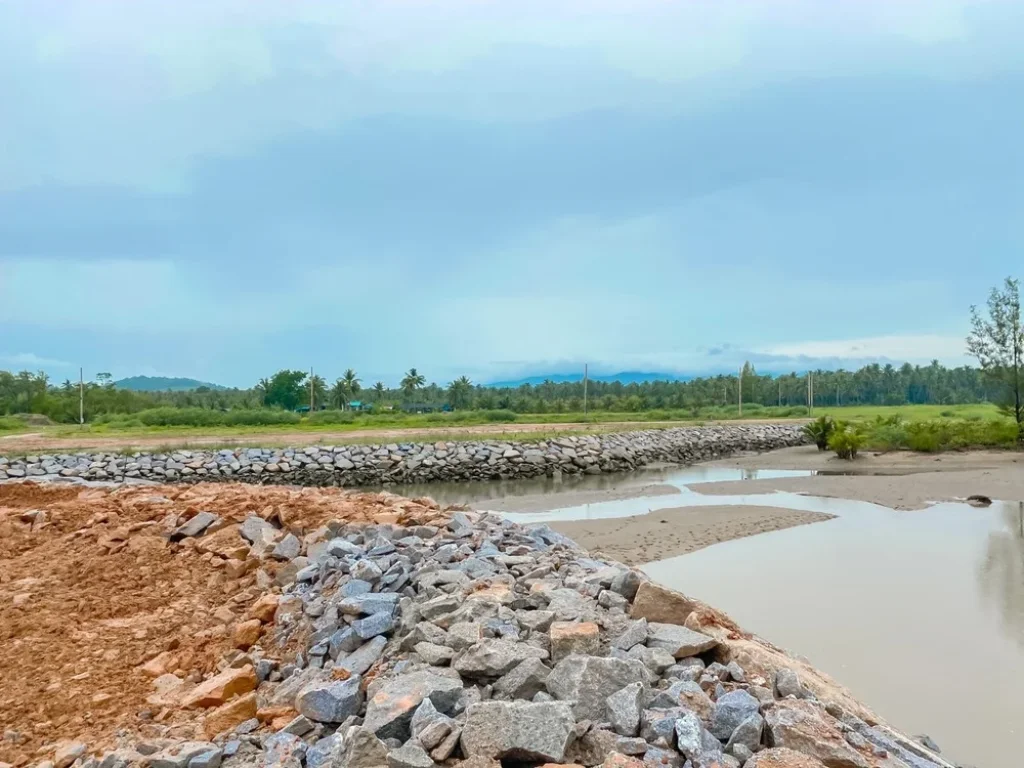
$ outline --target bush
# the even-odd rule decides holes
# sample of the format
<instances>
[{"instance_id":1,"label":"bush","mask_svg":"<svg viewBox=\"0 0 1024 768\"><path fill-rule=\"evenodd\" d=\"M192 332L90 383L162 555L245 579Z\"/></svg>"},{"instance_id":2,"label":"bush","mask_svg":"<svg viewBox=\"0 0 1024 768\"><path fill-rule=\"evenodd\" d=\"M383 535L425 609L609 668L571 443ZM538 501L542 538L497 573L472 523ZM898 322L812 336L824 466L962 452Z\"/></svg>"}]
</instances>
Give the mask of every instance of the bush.
<instances>
[{"instance_id":1,"label":"bush","mask_svg":"<svg viewBox=\"0 0 1024 768\"><path fill-rule=\"evenodd\" d=\"M955 411L951 410L944 410L940 412L940 417L952 418L956 416Z\"/></svg>"},{"instance_id":2,"label":"bush","mask_svg":"<svg viewBox=\"0 0 1024 768\"><path fill-rule=\"evenodd\" d=\"M825 451L829 446L829 439L835 429L835 423L831 417L823 415L803 427L804 434L814 442L819 451Z\"/></svg>"},{"instance_id":3,"label":"bush","mask_svg":"<svg viewBox=\"0 0 1024 768\"><path fill-rule=\"evenodd\" d=\"M331 410L317 411L307 417L307 422L311 424L321 424L325 425L336 424L346 424L353 423L357 417L356 413L349 411L344 411L336 409Z\"/></svg>"},{"instance_id":4,"label":"bush","mask_svg":"<svg viewBox=\"0 0 1024 768\"><path fill-rule=\"evenodd\" d=\"M10 416L0 416L0 432L7 431L11 431L24 430L27 426L25 421L21 418Z\"/></svg>"},{"instance_id":5,"label":"bush","mask_svg":"<svg viewBox=\"0 0 1024 768\"><path fill-rule=\"evenodd\" d=\"M150 427L205 427L228 426L266 426L282 424L297 424L300 420L299 414L290 412L270 409L248 410L244 409L225 411L197 408L160 407L141 411L131 416L105 414L98 417L94 422L120 428L145 426Z\"/></svg>"},{"instance_id":6,"label":"bush","mask_svg":"<svg viewBox=\"0 0 1024 768\"><path fill-rule=\"evenodd\" d=\"M485 421L494 422L513 422L517 420L518 416L516 413L510 410L500 409L490 410L481 412L481 416Z\"/></svg>"},{"instance_id":7,"label":"bush","mask_svg":"<svg viewBox=\"0 0 1024 768\"><path fill-rule=\"evenodd\" d=\"M833 425L833 429L828 439L828 448L834 451L839 458L849 460L856 458L858 451L867 443L867 438L860 425L838 422Z\"/></svg>"}]
</instances>

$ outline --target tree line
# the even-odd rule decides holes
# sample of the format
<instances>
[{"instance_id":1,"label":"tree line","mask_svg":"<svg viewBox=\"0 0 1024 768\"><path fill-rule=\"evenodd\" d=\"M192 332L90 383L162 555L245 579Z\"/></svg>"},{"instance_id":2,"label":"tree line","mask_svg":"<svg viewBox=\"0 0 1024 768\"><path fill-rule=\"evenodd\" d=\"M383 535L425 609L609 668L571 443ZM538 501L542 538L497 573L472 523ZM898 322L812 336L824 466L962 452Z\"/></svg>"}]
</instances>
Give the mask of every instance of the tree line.
<instances>
[{"instance_id":1,"label":"tree line","mask_svg":"<svg viewBox=\"0 0 1024 768\"><path fill-rule=\"evenodd\" d=\"M107 378L85 383L84 401L87 420L101 414L130 414L157 407L196 408L225 410L270 408L288 410L309 407L311 385L314 408L348 409L357 400L363 409L393 409L411 405L453 409L508 410L520 413L570 413L584 410L584 381L525 384L512 389L473 384L465 375L445 385L428 383L424 375L413 367L395 387L379 381L365 386L354 369L347 370L331 384L320 376L294 370L280 370L247 389L200 389L177 392L143 392L119 389ZM854 405L959 404L998 401L1002 387L980 368L966 366L949 368L934 361L928 366L871 364L855 371L812 371L815 406ZM689 380L632 383L593 381L587 382L587 410L608 412L696 409L712 406L736 406L739 396L740 377L735 374L693 378ZM0 414L40 413L57 422L74 423L80 414L78 382L53 383L45 373L0 371ZM767 406L806 406L808 373L760 374L748 363L742 371L743 403Z\"/></svg>"}]
</instances>

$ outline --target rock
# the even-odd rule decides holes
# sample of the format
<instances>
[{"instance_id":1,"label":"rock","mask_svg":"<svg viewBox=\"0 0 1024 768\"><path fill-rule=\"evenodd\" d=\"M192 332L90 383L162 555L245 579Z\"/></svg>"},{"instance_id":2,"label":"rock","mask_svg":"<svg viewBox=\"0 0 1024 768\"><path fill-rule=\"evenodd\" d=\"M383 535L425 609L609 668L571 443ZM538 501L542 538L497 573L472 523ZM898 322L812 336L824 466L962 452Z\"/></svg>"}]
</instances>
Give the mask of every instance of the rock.
<instances>
[{"instance_id":1,"label":"rock","mask_svg":"<svg viewBox=\"0 0 1024 768\"><path fill-rule=\"evenodd\" d=\"M264 623L269 623L273 621L280 599L278 595L268 593L263 595L251 605L248 612L248 616L253 619L256 619Z\"/></svg>"},{"instance_id":2,"label":"rock","mask_svg":"<svg viewBox=\"0 0 1024 768\"><path fill-rule=\"evenodd\" d=\"M648 637L648 623L646 619L639 619L639 620L631 622L625 631L613 641L612 646L627 651L637 645L646 645Z\"/></svg>"},{"instance_id":3,"label":"rock","mask_svg":"<svg viewBox=\"0 0 1024 768\"><path fill-rule=\"evenodd\" d=\"M600 648L600 634L598 624L591 622L552 622L549 631L551 661L556 662L571 654L590 655L597 653Z\"/></svg>"},{"instance_id":4,"label":"rock","mask_svg":"<svg viewBox=\"0 0 1024 768\"><path fill-rule=\"evenodd\" d=\"M679 625L683 624L688 616L698 607L697 603L681 593L675 591L648 581L644 581L639 586L634 599L630 614L633 619L645 618L650 622Z\"/></svg>"},{"instance_id":5,"label":"rock","mask_svg":"<svg viewBox=\"0 0 1024 768\"><path fill-rule=\"evenodd\" d=\"M606 699L606 718L616 733L625 736L636 736L639 729L641 712L645 705L647 696L646 686L639 681L628 685L610 695Z\"/></svg>"},{"instance_id":6,"label":"rock","mask_svg":"<svg viewBox=\"0 0 1024 768\"><path fill-rule=\"evenodd\" d=\"M353 676L348 679L313 683L300 690L295 700L295 709L311 720L324 723L340 723L350 716L358 713L363 700L363 693L360 686L362 679L358 676Z\"/></svg>"},{"instance_id":7,"label":"rock","mask_svg":"<svg viewBox=\"0 0 1024 768\"><path fill-rule=\"evenodd\" d=\"M658 747L650 747L643 756L643 764L649 768L681 768L683 764L683 759L675 750Z\"/></svg>"},{"instance_id":8,"label":"rock","mask_svg":"<svg viewBox=\"0 0 1024 768\"><path fill-rule=\"evenodd\" d=\"M54 753L53 763L55 768L67 768L86 753L87 747L84 743L76 742L61 742L57 747Z\"/></svg>"},{"instance_id":9,"label":"rock","mask_svg":"<svg viewBox=\"0 0 1024 768\"><path fill-rule=\"evenodd\" d=\"M380 567L373 560L364 559L357 562L353 567L351 573L354 578L373 583L379 580L383 574Z\"/></svg>"},{"instance_id":10,"label":"rock","mask_svg":"<svg viewBox=\"0 0 1024 768\"><path fill-rule=\"evenodd\" d=\"M346 597L338 603L338 612L349 615L370 615L383 612L394 612L401 597L398 593L369 593L365 594L353 595Z\"/></svg>"},{"instance_id":11,"label":"rock","mask_svg":"<svg viewBox=\"0 0 1024 768\"><path fill-rule=\"evenodd\" d=\"M674 729L677 749L684 757L691 759L700 756L703 751L703 727L698 717L693 712L685 712L682 716L675 720Z\"/></svg>"},{"instance_id":12,"label":"rock","mask_svg":"<svg viewBox=\"0 0 1024 768\"><path fill-rule=\"evenodd\" d=\"M262 630L262 625L259 619L250 619L250 620L239 622L235 627L232 634L232 641L235 648L242 650L248 650L251 646L255 645L259 638Z\"/></svg>"},{"instance_id":13,"label":"rock","mask_svg":"<svg viewBox=\"0 0 1024 768\"><path fill-rule=\"evenodd\" d=\"M627 654L626 658L635 659L639 661L656 676L660 677L670 667L674 664L675 658L670 652L662 648L651 648L641 645L637 645L630 649Z\"/></svg>"},{"instance_id":14,"label":"rock","mask_svg":"<svg viewBox=\"0 0 1024 768\"><path fill-rule=\"evenodd\" d=\"M187 741L174 743L149 756L147 760L149 768L186 768L192 760L205 754L218 749L215 744L208 742Z\"/></svg>"},{"instance_id":15,"label":"rock","mask_svg":"<svg viewBox=\"0 0 1024 768\"><path fill-rule=\"evenodd\" d=\"M816 758L830 768L868 768L869 762L847 743L838 728L827 714L821 704L812 701L785 699L778 702L766 711L765 720L769 742L776 747L786 747Z\"/></svg>"},{"instance_id":16,"label":"rock","mask_svg":"<svg viewBox=\"0 0 1024 768\"><path fill-rule=\"evenodd\" d=\"M454 655L454 651L449 647L428 642L419 642L414 647L415 652L428 664L435 666L444 666L450 663Z\"/></svg>"},{"instance_id":17,"label":"rock","mask_svg":"<svg viewBox=\"0 0 1024 768\"><path fill-rule=\"evenodd\" d=\"M346 768L378 768L387 765L387 758L388 750L384 743L365 727L357 727L349 731L346 737L342 760L334 764Z\"/></svg>"},{"instance_id":18,"label":"rock","mask_svg":"<svg viewBox=\"0 0 1024 768\"><path fill-rule=\"evenodd\" d=\"M175 542L180 541L187 538L200 536L205 530L215 523L219 521L219 517L211 512L205 511L201 511L183 524L177 527L170 535L170 541Z\"/></svg>"},{"instance_id":19,"label":"rock","mask_svg":"<svg viewBox=\"0 0 1024 768\"><path fill-rule=\"evenodd\" d=\"M368 640L379 635L383 635L393 629L395 622L393 613L390 611L376 613L352 623L351 627L360 638L364 640Z\"/></svg>"},{"instance_id":20,"label":"rock","mask_svg":"<svg viewBox=\"0 0 1024 768\"><path fill-rule=\"evenodd\" d=\"M411 721L416 710L425 699L429 699L438 712L449 713L463 695L463 686L460 680L441 676L430 671L420 671L393 678L384 683L368 701L363 726L380 738L397 738L404 742L409 738Z\"/></svg>"},{"instance_id":21,"label":"rock","mask_svg":"<svg viewBox=\"0 0 1024 768\"><path fill-rule=\"evenodd\" d=\"M736 755L735 747L741 746L753 753L759 748L761 742L764 720L760 714L753 714L745 720L735 729L726 746L726 751Z\"/></svg>"},{"instance_id":22,"label":"rock","mask_svg":"<svg viewBox=\"0 0 1024 768\"><path fill-rule=\"evenodd\" d=\"M486 701L469 706L461 738L462 751L468 757L507 758L521 761L562 763L571 740L575 723L572 711L568 704L560 702L540 703Z\"/></svg>"},{"instance_id":23,"label":"rock","mask_svg":"<svg viewBox=\"0 0 1024 768\"><path fill-rule=\"evenodd\" d=\"M317 741L307 749L305 760L306 768L329 768L336 764L340 764L344 746L344 742L341 734L336 732Z\"/></svg>"},{"instance_id":24,"label":"rock","mask_svg":"<svg viewBox=\"0 0 1024 768\"><path fill-rule=\"evenodd\" d=\"M522 610L516 612L516 618L522 627L533 631L544 632L548 630L553 622L555 616L554 612L545 610Z\"/></svg>"},{"instance_id":25,"label":"rock","mask_svg":"<svg viewBox=\"0 0 1024 768\"><path fill-rule=\"evenodd\" d=\"M744 690L736 690L718 697L715 703L715 709L709 732L723 742L728 741L738 727L746 720L759 712L760 705L759 701Z\"/></svg>"},{"instance_id":26,"label":"rock","mask_svg":"<svg viewBox=\"0 0 1024 768\"><path fill-rule=\"evenodd\" d=\"M660 648L666 650L677 659L693 656L711 649L718 645L718 640L682 626L664 623L650 622L648 626L648 633L647 646L651 648Z\"/></svg>"},{"instance_id":27,"label":"rock","mask_svg":"<svg viewBox=\"0 0 1024 768\"><path fill-rule=\"evenodd\" d=\"M291 734L285 733L276 733L267 737L263 744L264 752L264 768L298 768L305 753L307 746L303 740Z\"/></svg>"},{"instance_id":28,"label":"rock","mask_svg":"<svg viewBox=\"0 0 1024 768\"><path fill-rule=\"evenodd\" d=\"M301 543L295 535L289 533L280 540L271 552L271 557L278 560L287 561L299 556L301 549Z\"/></svg>"},{"instance_id":29,"label":"rock","mask_svg":"<svg viewBox=\"0 0 1024 768\"><path fill-rule=\"evenodd\" d=\"M797 698L806 698L807 692L800 682L799 678L795 672L788 668L781 668L777 670L775 678L775 691L777 696L783 699L790 696Z\"/></svg>"},{"instance_id":30,"label":"rock","mask_svg":"<svg viewBox=\"0 0 1024 768\"><path fill-rule=\"evenodd\" d=\"M602 768L643 768L644 763L635 757L624 754L614 752L609 754L602 764Z\"/></svg>"},{"instance_id":31,"label":"rock","mask_svg":"<svg viewBox=\"0 0 1024 768\"><path fill-rule=\"evenodd\" d=\"M209 750L191 758L188 763L188 768L218 768L221 764L224 754L222 749L217 748Z\"/></svg>"},{"instance_id":32,"label":"rock","mask_svg":"<svg viewBox=\"0 0 1024 768\"><path fill-rule=\"evenodd\" d=\"M527 658L546 659L550 656L547 651L526 644L504 639L488 639L478 643L468 649L455 659L452 665L460 674L470 677L498 677L506 674Z\"/></svg>"},{"instance_id":33,"label":"rock","mask_svg":"<svg viewBox=\"0 0 1024 768\"><path fill-rule=\"evenodd\" d=\"M734 681L741 683L746 683L746 676L744 671L740 665L734 660L728 663L726 667L730 677Z\"/></svg>"},{"instance_id":34,"label":"rock","mask_svg":"<svg viewBox=\"0 0 1024 768\"><path fill-rule=\"evenodd\" d=\"M682 707L694 711L706 726L710 725L715 709L715 704L699 684L688 680L675 681L667 690L659 692L649 704L650 707L665 708Z\"/></svg>"},{"instance_id":35,"label":"rock","mask_svg":"<svg viewBox=\"0 0 1024 768\"><path fill-rule=\"evenodd\" d=\"M391 768L432 768L434 762L432 759L422 747L409 743L396 750L392 750L388 755L387 760L387 765Z\"/></svg>"},{"instance_id":36,"label":"rock","mask_svg":"<svg viewBox=\"0 0 1024 768\"><path fill-rule=\"evenodd\" d=\"M233 729L246 720L256 717L257 711L257 700L255 691L234 698L208 713L203 721L203 733L204 737L211 740L219 734Z\"/></svg>"},{"instance_id":37,"label":"rock","mask_svg":"<svg viewBox=\"0 0 1024 768\"><path fill-rule=\"evenodd\" d=\"M619 572L612 580L610 585L610 589L623 597L628 601L633 602L643 578L640 573L632 569L628 569Z\"/></svg>"},{"instance_id":38,"label":"rock","mask_svg":"<svg viewBox=\"0 0 1024 768\"><path fill-rule=\"evenodd\" d=\"M532 699L537 693L545 690L545 684L551 670L538 658L526 658L494 684L493 691L513 699Z\"/></svg>"},{"instance_id":39,"label":"rock","mask_svg":"<svg viewBox=\"0 0 1024 768\"><path fill-rule=\"evenodd\" d=\"M821 762L815 758L788 748L780 747L774 747L759 752L751 757L744 763L743 768L826 768Z\"/></svg>"},{"instance_id":40,"label":"rock","mask_svg":"<svg viewBox=\"0 0 1024 768\"><path fill-rule=\"evenodd\" d=\"M447 632L446 644L456 651L463 651L480 642L484 639L482 624L477 622L456 622L450 626Z\"/></svg>"},{"instance_id":41,"label":"rock","mask_svg":"<svg viewBox=\"0 0 1024 768\"><path fill-rule=\"evenodd\" d=\"M577 719L601 720L605 715L607 697L635 681L646 681L647 673L644 665L635 660L572 655L558 662L546 681L547 689L556 699L573 702L573 712Z\"/></svg>"},{"instance_id":42,"label":"rock","mask_svg":"<svg viewBox=\"0 0 1024 768\"><path fill-rule=\"evenodd\" d=\"M229 668L200 684L183 696L181 700L181 706L185 708L204 707L217 707L234 697L255 690L257 683L254 667L248 665L240 668Z\"/></svg>"},{"instance_id":43,"label":"rock","mask_svg":"<svg viewBox=\"0 0 1024 768\"><path fill-rule=\"evenodd\" d=\"M929 736L925 734L921 734L914 737L919 744L937 755L941 754L941 750L938 744Z\"/></svg>"},{"instance_id":44,"label":"rock","mask_svg":"<svg viewBox=\"0 0 1024 768\"><path fill-rule=\"evenodd\" d=\"M620 737L611 731L595 728L591 728L570 745L565 759L579 765L588 767L601 765L608 756L616 751L619 745Z\"/></svg>"},{"instance_id":45,"label":"rock","mask_svg":"<svg viewBox=\"0 0 1024 768\"><path fill-rule=\"evenodd\" d=\"M334 667L334 671L343 671L351 675L361 675L368 671L380 657L388 640L383 636L377 636L364 644L344 658L336 663Z\"/></svg>"}]
</instances>

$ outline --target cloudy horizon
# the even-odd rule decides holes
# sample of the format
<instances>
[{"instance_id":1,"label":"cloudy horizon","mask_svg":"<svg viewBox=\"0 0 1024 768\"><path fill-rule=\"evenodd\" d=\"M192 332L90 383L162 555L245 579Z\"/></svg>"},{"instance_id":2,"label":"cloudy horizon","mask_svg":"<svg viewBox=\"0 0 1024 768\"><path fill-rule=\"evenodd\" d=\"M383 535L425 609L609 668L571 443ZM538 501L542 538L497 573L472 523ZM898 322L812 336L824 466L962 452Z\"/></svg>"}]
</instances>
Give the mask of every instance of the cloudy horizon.
<instances>
[{"instance_id":1,"label":"cloudy horizon","mask_svg":"<svg viewBox=\"0 0 1024 768\"><path fill-rule=\"evenodd\" d=\"M591 365L600 371L647 370L694 374L734 369L746 359L771 372L890 362L964 364L969 307L1019 267L1024 237L1024 150L1018 137L1024 114L1024 7L1008 0L917 0L819 3L808 0L477 2L276 3L262 0L164 3L22 1L0 5L0 258L0 369L43 369L55 379L75 378L77 371L188 377L243 387L279 368L315 369L332 379L351 366L365 379L393 383L412 365L439 383L464 374L482 383Z\"/></svg>"}]
</instances>

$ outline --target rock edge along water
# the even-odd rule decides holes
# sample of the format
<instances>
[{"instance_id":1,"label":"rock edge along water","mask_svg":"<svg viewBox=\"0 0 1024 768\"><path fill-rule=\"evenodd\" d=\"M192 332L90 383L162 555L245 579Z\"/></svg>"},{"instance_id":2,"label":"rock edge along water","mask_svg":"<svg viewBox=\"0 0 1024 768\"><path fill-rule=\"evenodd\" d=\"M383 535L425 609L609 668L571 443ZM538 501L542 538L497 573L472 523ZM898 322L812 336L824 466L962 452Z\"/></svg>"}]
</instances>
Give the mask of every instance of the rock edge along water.
<instances>
[{"instance_id":1,"label":"rock edge along water","mask_svg":"<svg viewBox=\"0 0 1024 768\"><path fill-rule=\"evenodd\" d=\"M98 754L82 743L58 744L46 768L373 768L430 768L438 764L470 768L570 764L595 768L951 768L935 751L892 730L825 675L736 626L727 616L687 596L655 584L635 569L592 557L546 526L524 527L494 515L456 512L444 521L413 526L328 524L306 541L300 564L257 620L266 624L261 643L225 657L222 671L195 685L174 677L181 707L206 708L195 735L163 736L157 723L143 742L125 735L118 749ZM261 548L252 556L263 562L274 557ZM257 699L265 715L253 717Z\"/></svg>"},{"instance_id":2,"label":"rock edge along water","mask_svg":"<svg viewBox=\"0 0 1024 768\"><path fill-rule=\"evenodd\" d=\"M634 470L655 462L691 463L718 458L745 451L766 451L805 443L800 425L728 425L708 427L685 427L592 435L570 435L537 442L518 442L493 440L373 445L317 446L302 448L242 448L207 451L180 450L168 453L137 452L130 454L92 453L33 454L23 458L0 458L0 480L30 478L48 480L64 478L103 481L137 479L170 482L216 481L288 484L312 486L349 486L395 483L513 479L547 476L612 473Z\"/></svg>"}]
</instances>

